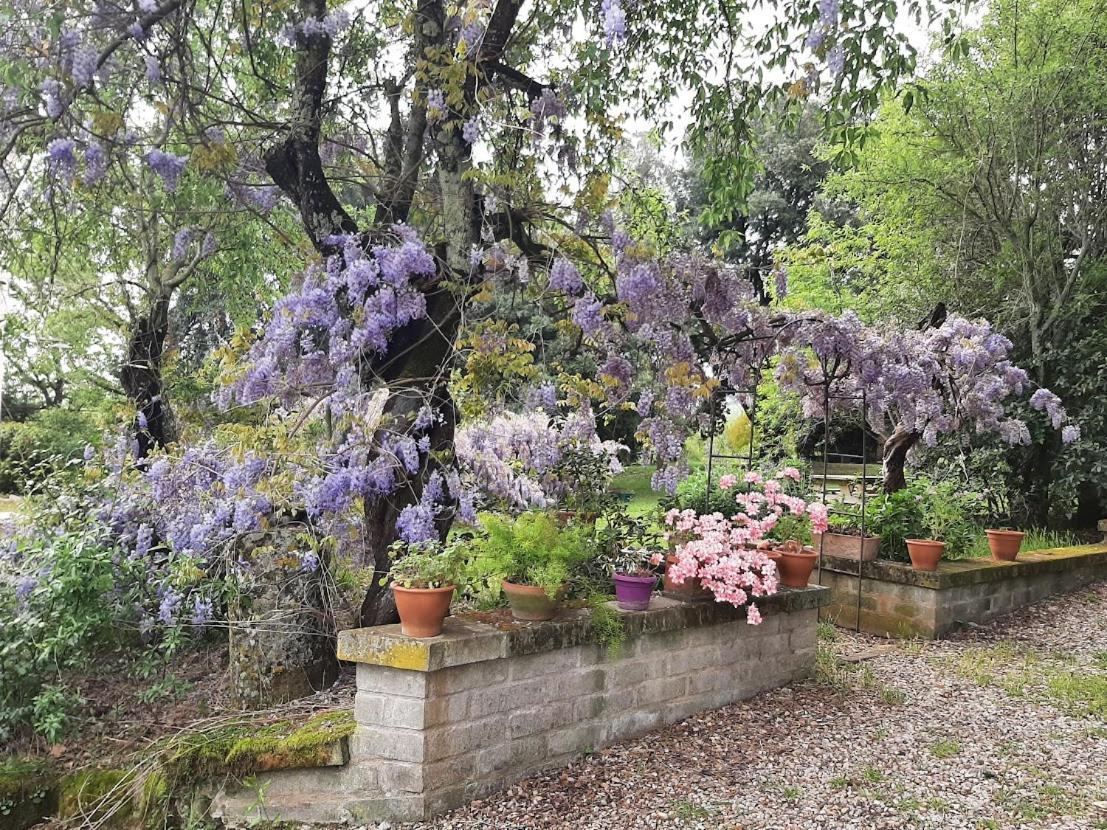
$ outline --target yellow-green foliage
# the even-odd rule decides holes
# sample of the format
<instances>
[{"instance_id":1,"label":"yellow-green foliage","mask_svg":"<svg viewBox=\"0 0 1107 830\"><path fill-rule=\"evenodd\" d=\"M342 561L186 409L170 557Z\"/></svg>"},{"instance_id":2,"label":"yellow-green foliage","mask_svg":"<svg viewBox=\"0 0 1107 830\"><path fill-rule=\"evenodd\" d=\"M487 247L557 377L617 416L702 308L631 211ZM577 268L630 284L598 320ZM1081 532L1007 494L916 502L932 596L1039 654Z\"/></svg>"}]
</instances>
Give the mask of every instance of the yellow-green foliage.
<instances>
[{"instance_id":1,"label":"yellow-green foliage","mask_svg":"<svg viewBox=\"0 0 1107 830\"><path fill-rule=\"evenodd\" d=\"M740 455L749 451L749 447L751 435L751 421L744 411L740 411L727 420L724 430L724 440L728 454Z\"/></svg>"}]
</instances>

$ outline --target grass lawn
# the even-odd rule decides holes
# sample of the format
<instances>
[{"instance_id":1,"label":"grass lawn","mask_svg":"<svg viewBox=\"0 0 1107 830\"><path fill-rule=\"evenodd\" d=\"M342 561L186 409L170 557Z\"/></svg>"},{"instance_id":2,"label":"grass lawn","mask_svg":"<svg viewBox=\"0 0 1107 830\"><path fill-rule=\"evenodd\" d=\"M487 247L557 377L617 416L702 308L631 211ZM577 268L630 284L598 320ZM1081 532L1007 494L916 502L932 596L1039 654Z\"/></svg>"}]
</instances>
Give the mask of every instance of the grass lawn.
<instances>
[{"instance_id":1,"label":"grass lawn","mask_svg":"<svg viewBox=\"0 0 1107 830\"><path fill-rule=\"evenodd\" d=\"M655 508L660 498L659 494L653 491L650 486L651 477L656 468L651 465L633 465L625 468L623 472L613 478L610 487L612 491L629 493L633 494L631 499L627 506L628 513L633 516L642 516Z\"/></svg>"}]
</instances>

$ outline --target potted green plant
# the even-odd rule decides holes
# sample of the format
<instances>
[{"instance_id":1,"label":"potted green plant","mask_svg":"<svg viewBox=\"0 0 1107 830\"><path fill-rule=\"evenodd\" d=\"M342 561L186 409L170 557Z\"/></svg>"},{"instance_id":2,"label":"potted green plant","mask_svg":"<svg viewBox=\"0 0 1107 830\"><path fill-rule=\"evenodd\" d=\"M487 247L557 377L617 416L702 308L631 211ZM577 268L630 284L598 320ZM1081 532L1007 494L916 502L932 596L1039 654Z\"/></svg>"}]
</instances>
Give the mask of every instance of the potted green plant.
<instances>
[{"instance_id":1,"label":"potted green plant","mask_svg":"<svg viewBox=\"0 0 1107 830\"><path fill-rule=\"evenodd\" d=\"M433 637L440 634L458 581L460 562L457 543L443 545L438 542L427 542L415 545L398 542L392 545L389 552L394 561L390 569L389 576L400 620L401 630L405 635L417 638Z\"/></svg>"},{"instance_id":2,"label":"potted green plant","mask_svg":"<svg viewBox=\"0 0 1107 830\"><path fill-rule=\"evenodd\" d=\"M647 610L658 581L658 575L655 568L662 564L664 557L663 553L656 549L629 546L622 548L612 563L612 577L614 581L616 600L620 609L635 611Z\"/></svg>"},{"instance_id":3,"label":"potted green plant","mask_svg":"<svg viewBox=\"0 0 1107 830\"><path fill-rule=\"evenodd\" d=\"M938 563L948 548L960 553L971 545L976 531L971 519L979 498L977 494L961 492L959 485L949 481L936 483L924 478L918 478L907 487L885 497L874 512L874 531L880 534L894 552L904 547L914 569L930 571L937 569Z\"/></svg>"},{"instance_id":4,"label":"potted green plant","mask_svg":"<svg viewBox=\"0 0 1107 830\"><path fill-rule=\"evenodd\" d=\"M864 533L858 518L854 516L830 516L830 529L825 533L812 533L811 545L823 555L855 560L870 561L878 558L881 544L881 536L871 533L871 522L867 521Z\"/></svg>"},{"instance_id":5,"label":"potted green plant","mask_svg":"<svg viewBox=\"0 0 1107 830\"><path fill-rule=\"evenodd\" d=\"M594 552L591 535L586 528L574 522L561 523L548 513L528 512L514 518L486 513L479 518L482 530L468 545L469 557L466 570L472 578L500 588L507 597L513 615L517 620L534 621L553 619L571 580Z\"/></svg>"},{"instance_id":6,"label":"potted green plant","mask_svg":"<svg viewBox=\"0 0 1107 830\"><path fill-rule=\"evenodd\" d=\"M654 516L631 516L623 505L616 502L608 506L593 529L594 553L582 570L583 580L595 590L602 592L604 584L610 585L614 579L617 604L624 610L646 610L658 580L657 568L665 559L662 539Z\"/></svg>"}]
</instances>

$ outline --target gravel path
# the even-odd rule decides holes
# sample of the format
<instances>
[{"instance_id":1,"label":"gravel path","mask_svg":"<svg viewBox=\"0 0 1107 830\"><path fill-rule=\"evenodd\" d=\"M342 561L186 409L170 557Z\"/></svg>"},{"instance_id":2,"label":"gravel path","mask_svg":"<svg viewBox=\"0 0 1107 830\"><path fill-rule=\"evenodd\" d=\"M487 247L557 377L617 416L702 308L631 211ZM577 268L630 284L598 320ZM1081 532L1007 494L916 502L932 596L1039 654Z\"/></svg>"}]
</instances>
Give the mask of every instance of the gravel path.
<instances>
[{"instance_id":1,"label":"gravel path","mask_svg":"<svg viewBox=\"0 0 1107 830\"><path fill-rule=\"evenodd\" d=\"M527 830L531 828L598 830L692 828L742 830L929 828L945 830L1020 830L1024 828L1107 830L1107 582L1024 610L997 623L940 643L897 643L823 628L819 678L705 714L589 756L570 767L522 782L509 790L426 823L403 825L392 830ZM877 655L857 663L840 659L865 653Z\"/></svg>"}]
</instances>

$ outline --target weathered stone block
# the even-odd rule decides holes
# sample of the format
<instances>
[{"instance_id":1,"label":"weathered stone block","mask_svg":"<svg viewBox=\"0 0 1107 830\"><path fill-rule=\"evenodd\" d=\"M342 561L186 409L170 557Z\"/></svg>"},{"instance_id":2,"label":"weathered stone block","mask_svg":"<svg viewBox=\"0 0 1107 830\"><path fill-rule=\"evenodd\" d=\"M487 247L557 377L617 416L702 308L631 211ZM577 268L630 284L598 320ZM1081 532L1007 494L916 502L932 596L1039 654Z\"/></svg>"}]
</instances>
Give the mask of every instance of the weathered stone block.
<instances>
[{"instance_id":1,"label":"weathered stone block","mask_svg":"<svg viewBox=\"0 0 1107 830\"><path fill-rule=\"evenodd\" d=\"M637 707L648 707L654 704L683 697L687 693L688 681L688 676L683 675L675 677L661 677L647 681L637 687L635 702Z\"/></svg>"},{"instance_id":2,"label":"weathered stone block","mask_svg":"<svg viewBox=\"0 0 1107 830\"><path fill-rule=\"evenodd\" d=\"M454 667L434 672L429 675L428 691L432 695L446 695L490 686L507 680L508 666L505 660L493 660Z\"/></svg>"},{"instance_id":3,"label":"weathered stone block","mask_svg":"<svg viewBox=\"0 0 1107 830\"><path fill-rule=\"evenodd\" d=\"M358 691L375 692L413 697L426 697L428 674L418 672L360 663L356 667L356 685Z\"/></svg>"},{"instance_id":4,"label":"weathered stone block","mask_svg":"<svg viewBox=\"0 0 1107 830\"><path fill-rule=\"evenodd\" d=\"M580 725L572 726L550 734L548 740L548 750L553 755L559 755L583 753L605 743L605 726L600 723L586 723Z\"/></svg>"},{"instance_id":5,"label":"weathered stone block","mask_svg":"<svg viewBox=\"0 0 1107 830\"><path fill-rule=\"evenodd\" d=\"M520 738L539 732L546 732L554 727L558 727L574 722L574 705L572 701L555 701L512 712L507 720L509 736L513 739Z\"/></svg>"},{"instance_id":6,"label":"weathered stone block","mask_svg":"<svg viewBox=\"0 0 1107 830\"><path fill-rule=\"evenodd\" d=\"M359 725L355 731L351 745L351 752L356 751L359 755L384 759L411 762L423 762L425 755L424 749L425 735L421 730L412 730Z\"/></svg>"},{"instance_id":7,"label":"weathered stone block","mask_svg":"<svg viewBox=\"0 0 1107 830\"><path fill-rule=\"evenodd\" d=\"M562 674L576 669L580 663L580 649L569 648L549 653L540 653L517 658L511 661L510 672L510 679L515 681L556 674Z\"/></svg>"}]
</instances>

